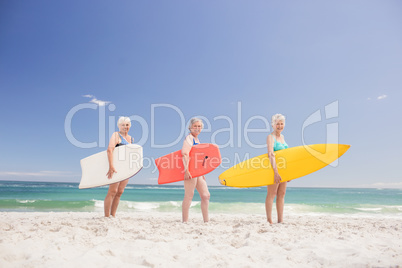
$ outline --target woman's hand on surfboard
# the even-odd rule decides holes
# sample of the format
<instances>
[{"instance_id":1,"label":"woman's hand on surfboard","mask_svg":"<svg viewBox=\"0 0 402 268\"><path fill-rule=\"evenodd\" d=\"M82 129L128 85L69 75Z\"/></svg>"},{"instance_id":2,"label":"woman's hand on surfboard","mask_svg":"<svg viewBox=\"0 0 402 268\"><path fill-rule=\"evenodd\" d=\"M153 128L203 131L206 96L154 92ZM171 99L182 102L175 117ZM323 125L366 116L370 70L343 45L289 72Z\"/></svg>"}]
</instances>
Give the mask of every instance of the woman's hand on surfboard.
<instances>
[{"instance_id":1,"label":"woman's hand on surfboard","mask_svg":"<svg viewBox=\"0 0 402 268\"><path fill-rule=\"evenodd\" d=\"M109 180L110 179L111 179L114 173L118 173L117 172L114 167L110 167L108 173L106 174Z\"/></svg>"},{"instance_id":2,"label":"woman's hand on surfboard","mask_svg":"<svg viewBox=\"0 0 402 268\"><path fill-rule=\"evenodd\" d=\"M275 172L274 175L274 182L277 184L281 183L282 181L281 177L278 172Z\"/></svg>"},{"instance_id":3,"label":"woman's hand on surfboard","mask_svg":"<svg viewBox=\"0 0 402 268\"><path fill-rule=\"evenodd\" d=\"M193 178L192 177L189 171L187 170L186 169L184 176L184 180L188 180Z\"/></svg>"}]
</instances>

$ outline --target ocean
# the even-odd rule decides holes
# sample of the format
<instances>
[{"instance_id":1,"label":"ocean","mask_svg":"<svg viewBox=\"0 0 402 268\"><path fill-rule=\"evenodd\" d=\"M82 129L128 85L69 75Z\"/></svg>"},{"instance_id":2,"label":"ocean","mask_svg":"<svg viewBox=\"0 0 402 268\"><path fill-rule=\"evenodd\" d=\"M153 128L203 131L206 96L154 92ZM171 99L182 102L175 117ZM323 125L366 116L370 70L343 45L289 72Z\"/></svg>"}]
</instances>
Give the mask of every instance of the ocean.
<instances>
[{"instance_id":1,"label":"ocean","mask_svg":"<svg viewBox=\"0 0 402 268\"><path fill-rule=\"evenodd\" d=\"M373 189L341 188L304 188L288 187L285 199L285 213L289 213L301 215L306 214L327 214L388 217L402 217L402 189ZM103 213L103 201L109 187L103 187L79 190L77 183L38 182L0 181L0 211L33 212L96 212ZM181 204L184 193L183 185L135 185L129 184L122 196L118 211L126 211L130 212L145 211L156 213L171 212L181 212ZM234 188L219 186L209 186L211 195L210 206L210 213L249 214L256 214L265 215L265 207L266 187L250 188ZM196 191L190 211L200 211L200 199Z\"/></svg>"}]
</instances>

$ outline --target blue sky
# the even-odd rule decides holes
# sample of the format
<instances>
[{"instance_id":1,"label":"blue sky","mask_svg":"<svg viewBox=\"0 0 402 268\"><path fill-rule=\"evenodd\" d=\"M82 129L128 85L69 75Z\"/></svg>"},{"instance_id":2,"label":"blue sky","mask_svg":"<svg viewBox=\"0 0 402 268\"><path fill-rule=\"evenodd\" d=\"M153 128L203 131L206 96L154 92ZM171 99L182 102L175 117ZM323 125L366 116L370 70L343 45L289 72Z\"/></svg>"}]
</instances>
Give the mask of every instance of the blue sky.
<instances>
[{"instance_id":1,"label":"blue sky","mask_svg":"<svg viewBox=\"0 0 402 268\"><path fill-rule=\"evenodd\" d=\"M144 155L149 160L180 149L182 141L166 148L154 148L152 142L164 145L182 138L180 115L187 121L194 116L202 116L211 123L210 130L200 134L201 142L215 141L221 147L221 154L233 163L236 153L241 158L263 154L266 150L246 143L264 144L268 131L243 135L248 120L248 128L266 129L262 116L269 120L274 113L283 113L287 118L284 134L289 146L327 142L327 136L338 136L339 143L352 144L351 149L340 159L337 167L328 167L291 183L294 187L402 187L400 168L402 97L402 4L398 1L111 1L3 1L0 5L0 84L2 104L0 108L1 131L0 180L30 180L79 182L81 169L78 160L105 149L110 134L109 129L118 130L112 123L121 115L136 116L130 131L137 141L143 140ZM85 149L74 146L66 136L65 123L68 114L75 106L93 104L95 109L86 108L75 113L71 121L71 130L75 138L82 142L98 142L98 147ZM148 164L130 183L156 184L157 174L148 160ZM209 185L218 185L218 175L226 169L222 166L207 176ZM324 119L303 129L303 124L317 110ZM338 111L335 117L326 119L325 107L335 103ZM105 138L99 140L99 119L103 108L104 112ZM337 125L338 131L334 134L327 131L328 124ZM233 124L233 131L225 131L230 125L228 117Z\"/></svg>"}]
</instances>

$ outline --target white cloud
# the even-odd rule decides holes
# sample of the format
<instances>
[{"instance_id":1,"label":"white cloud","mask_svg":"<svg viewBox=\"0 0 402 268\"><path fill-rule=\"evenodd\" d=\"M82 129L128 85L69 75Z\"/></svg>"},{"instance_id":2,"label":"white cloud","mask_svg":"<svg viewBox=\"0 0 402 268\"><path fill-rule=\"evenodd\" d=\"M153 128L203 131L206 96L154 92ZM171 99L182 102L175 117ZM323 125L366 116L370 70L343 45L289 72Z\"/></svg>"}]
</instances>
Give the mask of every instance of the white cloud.
<instances>
[{"instance_id":1,"label":"white cloud","mask_svg":"<svg viewBox=\"0 0 402 268\"><path fill-rule=\"evenodd\" d=\"M382 95L380 96L379 97L378 95L377 100L381 100L387 98L387 95Z\"/></svg>"},{"instance_id":2,"label":"white cloud","mask_svg":"<svg viewBox=\"0 0 402 268\"><path fill-rule=\"evenodd\" d=\"M83 95L83 97L90 98L92 99L89 102L96 104L100 106L104 106L109 103L110 103L110 101L106 101L95 99L97 98L93 95L87 94L88 95Z\"/></svg>"},{"instance_id":3,"label":"white cloud","mask_svg":"<svg viewBox=\"0 0 402 268\"><path fill-rule=\"evenodd\" d=\"M109 103L110 103L109 101L105 101L99 100L95 98L93 98L93 99L89 101L92 103L94 103L100 106L104 106Z\"/></svg>"},{"instance_id":4,"label":"white cloud","mask_svg":"<svg viewBox=\"0 0 402 268\"><path fill-rule=\"evenodd\" d=\"M72 172L56 171L47 171L31 172L27 172L3 171L5 172L0 172L0 176L9 176L22 177L20 176L29 177L68 177L77 176L77 174L73 174Z\"/></svg>"}]
</instances>

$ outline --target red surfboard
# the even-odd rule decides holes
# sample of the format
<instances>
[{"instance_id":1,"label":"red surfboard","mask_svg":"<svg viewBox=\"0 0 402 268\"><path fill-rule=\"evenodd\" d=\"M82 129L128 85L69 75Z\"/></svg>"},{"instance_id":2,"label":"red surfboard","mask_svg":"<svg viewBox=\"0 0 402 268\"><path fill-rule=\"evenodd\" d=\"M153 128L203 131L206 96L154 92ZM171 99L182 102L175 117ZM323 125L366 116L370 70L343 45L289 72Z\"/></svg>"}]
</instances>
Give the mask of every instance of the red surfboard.
<instances>
[{"instance_id":1,"label":"red surfboard","mask_svg":"<svg viewBox=\"0 0 402 268\"><path fill-rule=\"evenodd\" d=\"M191 150L189 156L189 171L192 177L198 177L206 174L212 171L216 168L221 164L221 157L219 149L217 145L206 143L202 144L194 145ZM184 165L182 159L182 155L181 150L169 154L156 159L155 163L159 171L158 184L163 184L175 182L184 180Z\"/></svg>"}]
</instances>

